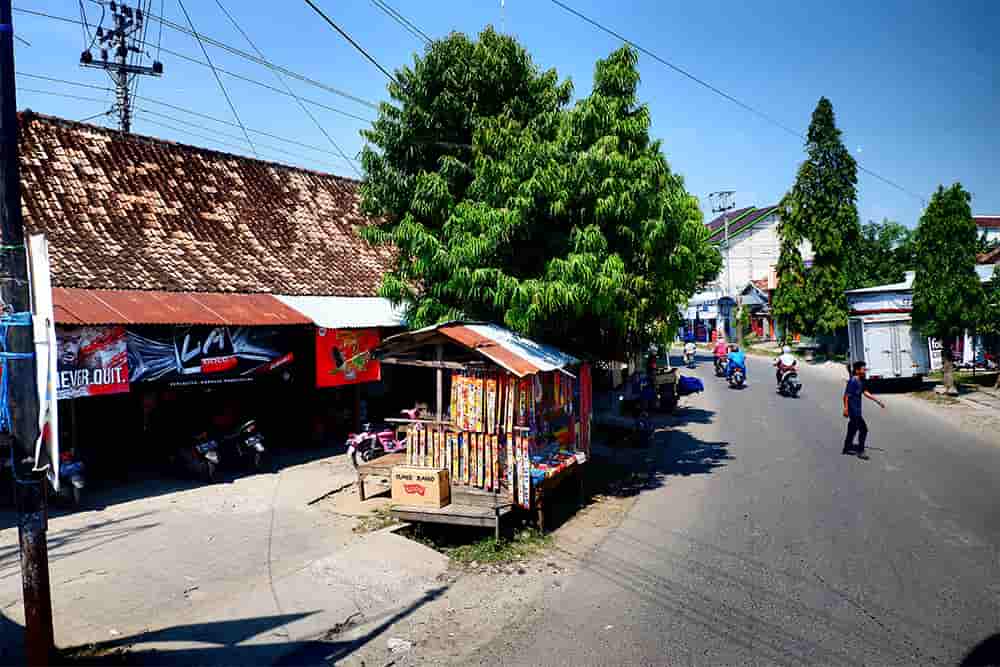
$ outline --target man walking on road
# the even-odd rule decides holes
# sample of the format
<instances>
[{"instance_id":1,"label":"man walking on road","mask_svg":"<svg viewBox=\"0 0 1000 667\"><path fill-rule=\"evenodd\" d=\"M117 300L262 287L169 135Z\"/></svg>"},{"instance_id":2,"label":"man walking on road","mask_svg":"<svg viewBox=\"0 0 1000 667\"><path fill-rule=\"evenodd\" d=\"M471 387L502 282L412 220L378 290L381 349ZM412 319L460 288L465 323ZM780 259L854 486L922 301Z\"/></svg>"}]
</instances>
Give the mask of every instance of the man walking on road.
<instances>
[{"instance_id":1,"label":"man walking on road","mask_svg":"<svg viewBox=\"0 0 1000 667\"><path fill-rule=\"evenodd\" d=\"M844 415L849 421L842 454L851 454L855 449L853 442L856 433L858 437L858 443L856 450L858 458L865 459L869 458L865 451L865 444L868 432L868 427L862 415L862 397L868 398L884 409L885 405L864 387L864 383L866 376L866 363L859 361L853 364L853 375L847 384L843 397Z\"/></svg>"}]
</instances>

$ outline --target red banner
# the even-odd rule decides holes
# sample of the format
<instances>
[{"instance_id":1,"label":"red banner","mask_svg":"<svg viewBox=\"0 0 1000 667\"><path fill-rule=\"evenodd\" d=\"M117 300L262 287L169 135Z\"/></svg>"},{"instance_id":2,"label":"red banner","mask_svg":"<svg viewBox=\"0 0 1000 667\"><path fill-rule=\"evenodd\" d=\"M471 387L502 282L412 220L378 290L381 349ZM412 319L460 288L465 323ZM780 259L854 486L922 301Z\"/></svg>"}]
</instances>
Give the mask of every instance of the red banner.
<instances>
[{"instance_id":1,"label":"red banner","mask_svg":"<svg viewBox=\"0 0 1000 667\"><path fill-rule=\"evenodd\" d=\"M381 370L379 362L370 358L368 353L380 343L379 329L327 329L319 328L316 337L316 387L330 387L376 381L381 380Z\"/></svg>"}]
</instances>

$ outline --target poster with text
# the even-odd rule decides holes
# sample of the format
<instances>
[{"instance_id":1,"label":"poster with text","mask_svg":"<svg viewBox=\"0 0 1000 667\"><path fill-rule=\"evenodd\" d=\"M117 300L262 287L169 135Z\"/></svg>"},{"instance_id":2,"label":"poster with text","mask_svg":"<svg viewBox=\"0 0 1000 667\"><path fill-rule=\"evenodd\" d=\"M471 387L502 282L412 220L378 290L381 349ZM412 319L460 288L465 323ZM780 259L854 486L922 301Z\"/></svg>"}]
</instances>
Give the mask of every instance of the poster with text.
<instances>
[{"instance_id":1,"label":"poster with text","mask_svg":"<svg viewBox=\"0 0 1000 667\"><path fill-rule=\"evenodd\" d=\"M57 327L57 396L60 400L82 397L129 392L129 375L126 330L119 326L90 326L86 327Z\"/></svg>"},{"instance_id":2,"label":"poster with text","mask_svg":"<svg viewBox=\"0 0 1000 667\"><path fill-rule=\"evenodd\" d=\"M168 327L128 330L128 352L131 383L164 382L172 386L198 386L220 384L247 383L291 365L294 358L288 337L281 329L272 327L229 327L192 326L188 327Z\"/></svg>"},{"instance_id":3,"label":"poster with text","mask_svg":"<svg viewBox=\"0 0 1000 667\"><path fill-rule=\"evenodd\" d=\"M379 361L370 358L369 352L380 343L379 329L327 329L319 328L316 337L316 353L317 387L330 387L377 381L381 379L381 370Z\"/></svg>"}]
</instances>

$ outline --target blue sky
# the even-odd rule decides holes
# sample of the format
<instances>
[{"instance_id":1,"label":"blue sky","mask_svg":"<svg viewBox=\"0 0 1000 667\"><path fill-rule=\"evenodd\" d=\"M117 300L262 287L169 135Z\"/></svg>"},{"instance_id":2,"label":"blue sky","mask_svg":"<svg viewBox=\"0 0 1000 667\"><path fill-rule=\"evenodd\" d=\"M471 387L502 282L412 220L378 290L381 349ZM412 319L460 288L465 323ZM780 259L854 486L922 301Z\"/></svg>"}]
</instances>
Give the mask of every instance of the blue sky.
<instances>
[{"instance_id":1,"label":"blue sky","mask_svg":"<svg viewBox=\"0 0 1000 667\"><path fill-rule=\"evenodd\" d=\"M920 0L808 1L702 2L566 0L568 4L792 128L804 130L819 96L831 98L847 145L863 165L926 199L938 185L961 181L973 194L973 212L1000 214L1000 4L993 0L963 0L953 3ZM737 206L774 204L788 188L803 157L801 141L643 55L641 97L652 109L654 136L661 139L672 167L685 176L689 191L703 198L712 190L735 189ZM491 23L518 37L541 67L552 67L573 80L578 97L590 90L594 62L621 44L545 0L508 0L502 13L499 0L387 0L425 32L437 37L453 30L475 33ZM221 0L269 60L369 101L385 100L385 77L300 1ZM234 152L249 152L238 128L171 110L146 97L233 122L231 113L209 69L161 53L165 76L141 80L134 132ZM222 75L245 126L304 143L315 150L252 134L262 157L346 175L354 174L292 98ZM17 71L106 86L106 74L77 66L84 39L82 27L15 12L15 31L33 45L16 44ZM389 69L408 61L423 45L366 0L317 0L322 8ZM20 76L17 106L76 120L102 112L110 105L111 93ZM859 211L862 221L889 217L914 226L922 211L922 201L860 173ZM213 0L184 0L198 31L245 50L251 50ZM325 109L312 108L326 130L353 157L361 148L361 123ZM273 72L208 46L216 65L281 89ZM371 108L289 79L298 94L362 117L374 117ZM16 0L14 6L79 19L78 0ZM202 60L196 40L164 28L161 46ZM185 23L177 0L163 0L163 14L175 22ZM97 23L102 8L93 0L83 0L89 23ZM100 101L74 100L29 91L25 88L92 97ZM156 42L154 23L147 39Z\"/></svg>"}]
</instances>

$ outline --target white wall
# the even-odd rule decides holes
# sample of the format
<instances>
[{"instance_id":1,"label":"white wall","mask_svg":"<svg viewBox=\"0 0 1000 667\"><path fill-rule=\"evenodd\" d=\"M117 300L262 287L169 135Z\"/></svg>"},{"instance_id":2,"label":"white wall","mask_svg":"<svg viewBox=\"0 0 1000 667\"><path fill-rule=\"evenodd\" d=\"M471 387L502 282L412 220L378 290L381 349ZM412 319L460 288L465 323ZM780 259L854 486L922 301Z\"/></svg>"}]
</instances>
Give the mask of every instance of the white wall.
<instances>
[{"instance_id":1,"label":"white wall","mask_svg":"<svg viewBox=\"0 0 1000 667\"><path fill-rule=\"evenodd\" d=\"M1000 228L993 228L977 227L977 236L981 236L985 231L987 240L990 241L1000 240Z\"/></svg>"},{"instance_id":2,"label":"white wall","mask_svg":"<svg viewBox=\"0 0 1000 667\"><path fill-rule=\"evenodd\" d=\"M777 263L780 251L780 239L777 232L778 224L778 217L776 213L772 213L749 230L731 238L727 261L727 254L724 241L719 248L724 263L716 284L724 293L730 286L734 294L738 293L750 280L767 278L770 271ZM799 247L804 260L808 261L814 257L811 245L807 240Z\"/></svg>"}]
</instances>

